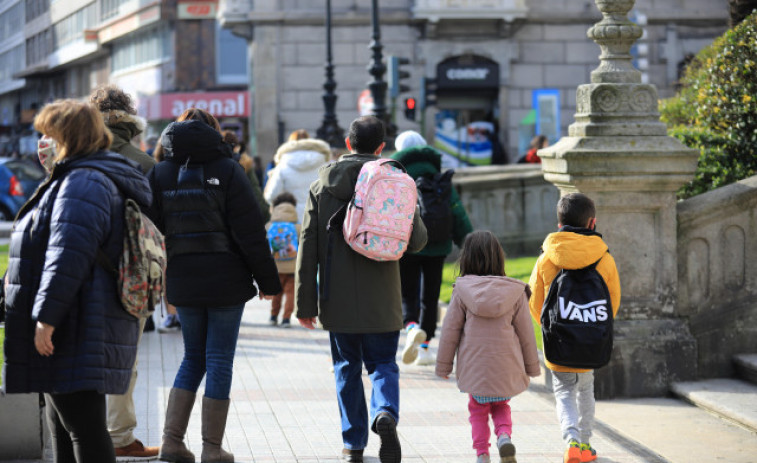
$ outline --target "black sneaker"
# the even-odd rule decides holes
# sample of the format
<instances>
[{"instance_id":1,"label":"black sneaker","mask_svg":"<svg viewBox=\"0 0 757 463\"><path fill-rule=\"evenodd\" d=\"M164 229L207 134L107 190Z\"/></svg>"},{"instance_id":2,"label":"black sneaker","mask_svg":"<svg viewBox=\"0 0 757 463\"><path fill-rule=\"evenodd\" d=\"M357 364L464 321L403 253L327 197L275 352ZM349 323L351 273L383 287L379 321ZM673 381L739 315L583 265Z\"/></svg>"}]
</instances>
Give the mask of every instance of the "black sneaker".
<instances>
[{"instance_id":1,"label":"black sneaker","mask_svg":"<svg viewBox=\"0 0 757 463\"><path fill-rule=\"evenodd\" d=\"M151 332L155 331L155 324L152 316L149 316L146 320L143 332Z\"/></svg>"},{"instance_id":2,"label":"black sneaker","mask_svg":"<svg viewBox=\"0 0 757 463\"><path fill-rule=\"evenodd\" d=\"M354 449L350 449L344 448L341 457L342 461L350 463L363 463L363 449L356 450Z\"/></svg>"},{"instance_id":3,"label":"black sneaker","mask_svg":"<svg viewBox=\"0 0 757 463\"><path fill-rule=\"evenodd\" d=\"M292 325L291 324L290 319L286 318L282 320L281 325L282 328L291 328Z\"/></svg>"},{"instance_id":4,"label":"black sneaker","mask_svg":"<svg viewBox=\"0 0 757 463\"><path fill-rule=\"evenodd\" d=\"M379 452L379 459L381 463L401 463L401 448L396 429L396 421L389 413L383 412L378 415L376 422L376 432L379 434L381 442Z\"/></svg>"}]
</instances>

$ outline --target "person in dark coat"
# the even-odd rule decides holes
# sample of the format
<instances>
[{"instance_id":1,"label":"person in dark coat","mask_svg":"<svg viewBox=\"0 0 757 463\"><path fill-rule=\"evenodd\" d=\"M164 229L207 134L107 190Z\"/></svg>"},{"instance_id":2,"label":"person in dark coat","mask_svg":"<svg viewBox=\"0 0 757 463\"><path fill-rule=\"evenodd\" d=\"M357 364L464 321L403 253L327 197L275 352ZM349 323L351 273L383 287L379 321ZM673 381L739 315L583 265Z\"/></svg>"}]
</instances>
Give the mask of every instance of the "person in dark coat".
<instances>
[{"instance_id":1,"label":"person in dark coat","mask_svg":"<svg viewBox=\"0 0 757 463\"><path fill-rule=\"evenodd\" d=\"M377 160L385 146L385 131L383 123L372 115L353 120L346 143L351 153L321 168L318 179L311 185L305 210L296 268L295 296L296 316L304 327L313 329L317 317L329 333L342 427L343 460L353 462L363 462L363 449L367 445L369 429L378 434L381 440L379 455L380 463L400 463L401 451L396 429L399 418L399 369L395 360L402 322L400 276L398 261L379 262L363 256L350 248L342 236L341 226L329 236L328 226L331 219L353 196L358 176L364 163ZM411 235L406 247L410 251L419 251L426 243L427 232L416 206ZM372 398L368 415L361 376L363 363L372 381Z\"/></svg>"},{"instance_id":2,"label":"person in dark coat","mask_svg":"<svg viewBox=\"0 0 757 463\"><path fill-rule=\"evenodd\" d=\"M169 396L160 455L160 460L174 462L195 462L195 456L185 446L184 437L197 391L204 376L206 380L202 406L202 462L232 462L234 456L221 448L228 413L234 355L244 304L256 295L255 281L260 289L260 298L268 299L281 292L278 271L270 251L263 222L248 179L240 165L232 159L229 145L224 143L217 120L205 111L191 107L163 131L160 142L164 158L148 175L153 190L154 202L150 214L165 236L168 259L167 270L167 300L177 308L181 321L185 352Z\"/></svg>"},{"instance_id":3,"label":"person in dark coat","mask_svg":"<svg viewBox=\"0 0 757 463\"><path fill-rule=\"evenodd\" d=\"M111 144L111 136L96 109L90 105L72 100L62 100L46 105L35 119L35 129L54 140L56 155L51 174L19 212L11 237L6 285L7 320L6 324L4 388L7 393L43 392L45 397L46 409L56 461L97 462L115 462L114 448L107 430L105 394L123 394L127 390L136 357L139 321L123 309L113 274L96 262L99 250L116 263L123 249L125 196L147 209L152 199L148 182L136 164L117 154L105 151Z\"/></svg>"},{"instance_id":4,"label":"person in dark coat","mask_svg":"<svg viewBox=\"0 0 757 463\"><path fill-rule=\"evenodd\" d=\"M103 85L96 88L90 96L90 101L101 113L106 126L114 137L109 149L139 164L144 175L156 164L153 158L133 145L131 140L143 132L146 124L144 119L137 116L131 97L120 88L114 85ZM108 427L117 457L156 458L160 448L153 446L146 446L133 434L137 424L137 419L133 396L137 378L137 363L133 366L130 386L124 395L107 395L107 417ZM151 316L140 320L140 332L155 330L154 323Z\"/></svg>"},{"instance_id":5,"label":"person in dark coat","mask_svg":"<svg viewBox=\"0 0 757 463\"><path fill-rule=\"evenodd\" d=\"M418 253L407 253L400 259L400 271L402 283L402 299L403 323L408 334L406 344L403 350L402 361L407 364L415 362L419 365L434 365L436 360L429 350L429 342L435 335L438 318L438 304L445 258L452 250L453 241L460 248L466 237L473 229L464 207L455 188L452 187L449 202L452 219L451 235L443 241L430 242ZM433 176L441 171L441 154L429 145L421 135L413 131L406 131L397 136L395 146L398 150L391 157L404 165L413 180L425 176Z\"/></svg>"}]
</instances>

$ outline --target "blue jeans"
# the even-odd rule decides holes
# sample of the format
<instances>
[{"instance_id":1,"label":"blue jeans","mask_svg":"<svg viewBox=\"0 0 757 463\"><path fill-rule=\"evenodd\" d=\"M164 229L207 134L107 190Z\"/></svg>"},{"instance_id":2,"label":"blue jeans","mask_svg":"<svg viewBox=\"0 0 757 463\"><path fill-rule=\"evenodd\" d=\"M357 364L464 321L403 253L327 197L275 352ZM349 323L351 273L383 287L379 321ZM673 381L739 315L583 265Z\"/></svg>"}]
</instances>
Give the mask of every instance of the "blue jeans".
<instances>
[{"instance_id":1,"label":"blue jeans","mask_svg":"<svg viewBox=\"0 0 757 463\"><path fill-rule=\"evenodd\" d=\"M229 398L231 383L234 357L244 305L220 308L177 307L181 323L181 328L185 349L184 357L176 376L173 387L196 393L203 378L207 372L204 396L218 400L225 400Z\"/></svg>"},{"instance_id":2,"label":"blue jeans","mask_svg":"<svg viewBox=\"0 0 757 463\"><path fill-rule=\"evenodd\" d=\"M387 332L389 333L361 334L330 333L331 350L336 382L337 395L340 411L344 448L358 450L367 447L369 423L362 379L362 366L364 362L372 383L372 390L370 408L370 422L373 430L377 415L382 412L388 412L398 423L399 419L399 370L396 360L399 332Z\"/></svg>"}]
</instances>

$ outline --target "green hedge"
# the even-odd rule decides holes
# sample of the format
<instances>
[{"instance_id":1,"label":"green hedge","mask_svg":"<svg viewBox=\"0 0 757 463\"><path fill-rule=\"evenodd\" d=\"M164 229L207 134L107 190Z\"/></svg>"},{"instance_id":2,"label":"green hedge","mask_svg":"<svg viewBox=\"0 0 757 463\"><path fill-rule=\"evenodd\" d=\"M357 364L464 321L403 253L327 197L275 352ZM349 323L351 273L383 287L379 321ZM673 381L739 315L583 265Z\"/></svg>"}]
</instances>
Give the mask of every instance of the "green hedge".
<instances>
[{"instance_id":1,"label":"green hedge","mask_svg":"<svg viewBox=\"0 0 757 463\"><path fill-rule=\"evenodd\" d=\"M677 96L661 102L660 109L662 120L669 126L669 133L687 145L700 151L698 168L694 179L679 191L679 197L686 198L723 186L754 175L757 171L757 12L719 38L710 46L701 51L689 66L681 82L682 88Z\"/></svg>"}]
</instances>

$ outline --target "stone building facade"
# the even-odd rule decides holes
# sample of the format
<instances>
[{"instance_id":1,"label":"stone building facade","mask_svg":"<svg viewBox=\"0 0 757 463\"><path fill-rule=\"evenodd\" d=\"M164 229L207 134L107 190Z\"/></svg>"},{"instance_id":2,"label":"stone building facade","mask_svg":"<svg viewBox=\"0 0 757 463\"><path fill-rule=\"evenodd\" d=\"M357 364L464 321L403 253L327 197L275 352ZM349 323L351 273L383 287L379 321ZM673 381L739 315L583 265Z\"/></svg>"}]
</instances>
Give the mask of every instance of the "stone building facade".
<instances>
[{"instance_id":1,"label":"stone building facade","mask_svg":"<svg viewBox=\"0 0 757 463\"><path fill-rule=\"evenodd\" d=\"M561 0L379 0L382 53L410 58L410 89L395 102L401 107L405 97L421 98L421 78L436 79L437 91L436 105L428 107L415 121L408 121L398 107L395 120L400 130L417 129L438 145L441 137L458 134L458 148L474 151L476 146L460 142L459 134L475 132L476 122L489 122L506 148L511 162L521 156L534 133L545 133L552 143L565 135L575 113L576 86L589 81L590 73L598 64L599 47L586 37L586 30L601 17L593 1ZM323 118L324 63L326 54L323 0L227 0L221 3L219 17L224 26L249 39L252 73L254 131L260 156L269 158L285 133L302 127L314 133ZM645 24L646 35L632 51L648 82L657 86L662 98L672 96L685 55L699 51L727 29L727 0L638 0L632 17ZM372 78L365 69L370 60L371 21L369 1L332 0L333 57L337 84L337 117L342 128L358 115L358 100ZM496 75L495 81L480 77ZM446 139L447 147L457 141Z\"/></svg>"}]
</instances>

